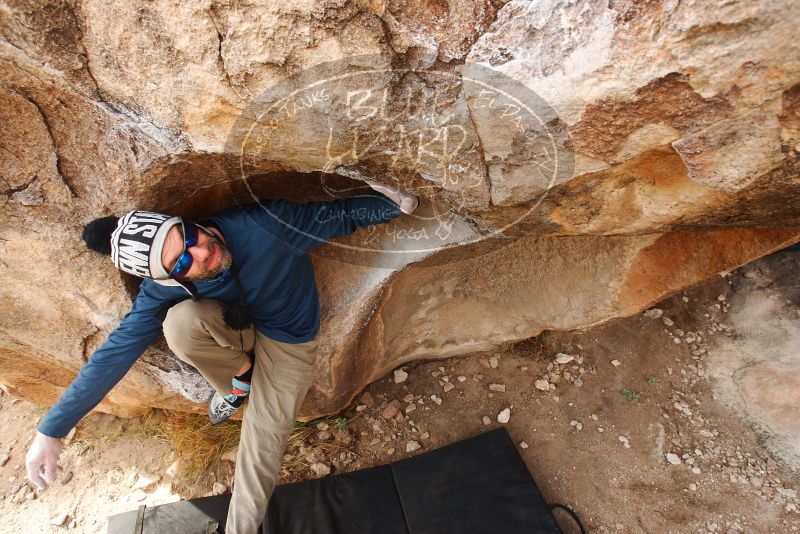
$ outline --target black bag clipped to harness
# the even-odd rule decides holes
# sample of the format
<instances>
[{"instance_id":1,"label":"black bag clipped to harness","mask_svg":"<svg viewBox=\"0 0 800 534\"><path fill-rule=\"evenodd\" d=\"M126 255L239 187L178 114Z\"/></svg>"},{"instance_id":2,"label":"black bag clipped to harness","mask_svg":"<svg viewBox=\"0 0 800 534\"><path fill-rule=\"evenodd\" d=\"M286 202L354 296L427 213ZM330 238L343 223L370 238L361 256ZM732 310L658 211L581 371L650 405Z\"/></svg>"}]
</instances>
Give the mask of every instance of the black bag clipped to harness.
<instances>
[{"instance_id":1,"label":"black bag clipped to harness","mask_svg":"<svg viewBox=\"0 0 800 534\"><path fill-rule=\"evenodd\" d=\"M226 325L237 331L241 331L249 328L254 324L250 312L249 307L245 300L243 287L241 283L235 266L231 266L232 272L239 294L239 301L235 303L222 303L223 313L223 319Z\"/></svg>"}]
</instances>

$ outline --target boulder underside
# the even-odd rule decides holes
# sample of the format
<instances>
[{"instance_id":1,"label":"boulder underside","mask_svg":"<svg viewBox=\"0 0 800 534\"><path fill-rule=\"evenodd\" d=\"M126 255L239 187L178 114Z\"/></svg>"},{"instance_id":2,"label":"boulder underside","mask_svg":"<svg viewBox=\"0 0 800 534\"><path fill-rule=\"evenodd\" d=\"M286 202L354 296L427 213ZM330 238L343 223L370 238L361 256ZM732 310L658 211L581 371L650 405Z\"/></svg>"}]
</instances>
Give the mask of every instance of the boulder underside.
<instances>
[{"instance_id":1,"label":"boulder underside","mask_svg":"<svg viewBox=\"0 0 800 534\"><path fill-rule=\"evenodd\" d=\"M758 0L734 6L656 2L412 2L393 6L364 1L272 2L269 6L204 3L57 1L11 1L0 15L0 150L0 379L14 394L44 404L52 404L129 308L137 285L105 258L86 250L79 235L85 222L140 207L194 217L254 199L276 197L299 201L332 199L369 191L360 180L373 179L417 193L423 202L414 214L324 245L312 252L323 309L316 380L302 410L303 417L339 412L366 385L404 362L484 351L550 330L580 329L639 312L658 300L800 240L800 48L795 46L800 14L794 2ZM200 412L210 390L198 372L177 360L162 341L155 343L97 409L132 416L154 407Z\"/></svg>"}]
</instances>

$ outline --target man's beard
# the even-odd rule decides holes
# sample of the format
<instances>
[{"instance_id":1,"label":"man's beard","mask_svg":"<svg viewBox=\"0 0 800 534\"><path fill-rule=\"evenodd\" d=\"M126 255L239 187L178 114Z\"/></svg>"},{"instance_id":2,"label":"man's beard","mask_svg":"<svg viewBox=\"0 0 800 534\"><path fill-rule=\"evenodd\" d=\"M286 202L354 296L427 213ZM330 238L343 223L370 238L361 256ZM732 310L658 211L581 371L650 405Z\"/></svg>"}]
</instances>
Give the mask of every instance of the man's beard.
<instances>
[{"instance_id":1,"label":"man's beard","mask_svg":"<svg viewBox=\"0 0 800 534\"><path fill-rule=\"evenodd\" d=\"M220 240L215 237L210 237L211 241L213 245L212 250L212 256L218 248L220 254L220 258L218 266L212 269L207 269L203 268L202 272L190 278L185 278L188 280L206 280L215 278L232 267L232 256L230 252L224 244Z\"/></svg>"}]
</instances>

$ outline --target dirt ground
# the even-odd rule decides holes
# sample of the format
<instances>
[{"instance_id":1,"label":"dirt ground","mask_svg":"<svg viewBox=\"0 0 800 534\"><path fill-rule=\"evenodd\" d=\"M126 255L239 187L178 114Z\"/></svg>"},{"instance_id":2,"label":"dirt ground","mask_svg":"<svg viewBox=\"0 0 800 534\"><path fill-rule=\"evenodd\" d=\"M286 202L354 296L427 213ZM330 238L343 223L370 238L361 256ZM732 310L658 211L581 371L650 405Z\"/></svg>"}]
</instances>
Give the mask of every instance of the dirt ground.
<instances>
[{"instance_id":1,"label":"dirt ground","mask_svg":"<svg viewBox=\"0 0 800 534\"><path fill-rule=\"evenodd\" d=\"M567 504L578 513L591 533L691 533L698 532L787 533L800 531L800 507L795 489L800 485L800 420L797 416L800 374L800 298L800 251L777 254L663 301L644 313L579 332L548 333L496 352L411 364L373 384L339 417L303 426L287 451L283 483L383 464L440 447L502 425L497 418L505 408L511 411L506 427L547 501ZM136 431L142 421L95 414L85 418L63 456L64 477L45 493L25 487L23 460L31 432L44 409L1 395L0 406L5 416L0 423L0 510L5 532L104 532L107 516L136 508L140 504L158 504L230 488L233 464L226 459L180 496L173 488L174 451L165 443ZM566 533L578 532L566 516L557 515Z\"/></svg>"}]
</instances>

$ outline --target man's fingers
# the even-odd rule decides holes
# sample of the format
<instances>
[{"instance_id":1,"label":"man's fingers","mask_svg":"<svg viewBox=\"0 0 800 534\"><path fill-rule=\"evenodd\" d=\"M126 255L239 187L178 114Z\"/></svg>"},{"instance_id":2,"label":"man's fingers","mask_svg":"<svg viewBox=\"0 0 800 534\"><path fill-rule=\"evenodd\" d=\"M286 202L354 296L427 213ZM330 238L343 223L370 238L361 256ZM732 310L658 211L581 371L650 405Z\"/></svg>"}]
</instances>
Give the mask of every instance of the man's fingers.
<instances>
[{"instance_id":1,"label":"man's fingers","mask_svg":"<svg viewBox=\"0 0 800 534\"><path fill-rule=\"evenodd\" d=\"M54 482L57 476L59 468L57 464L57 460L54 458L47 458L44 463L44 480L49 484Z\"/></svg>"},{"instance_id":2,"label":"man's fingers","mask_svg":"<svg viewBox=\"0 0 800 534\"><path fill-rule=\"evenodd\" d=\"M43 466L40 464L27 463L26 467L29 480L35 484L39 489L43 490L47 488L47 484L43 478L40 475L39 471Z\"/></svg>"}]
</instances>

